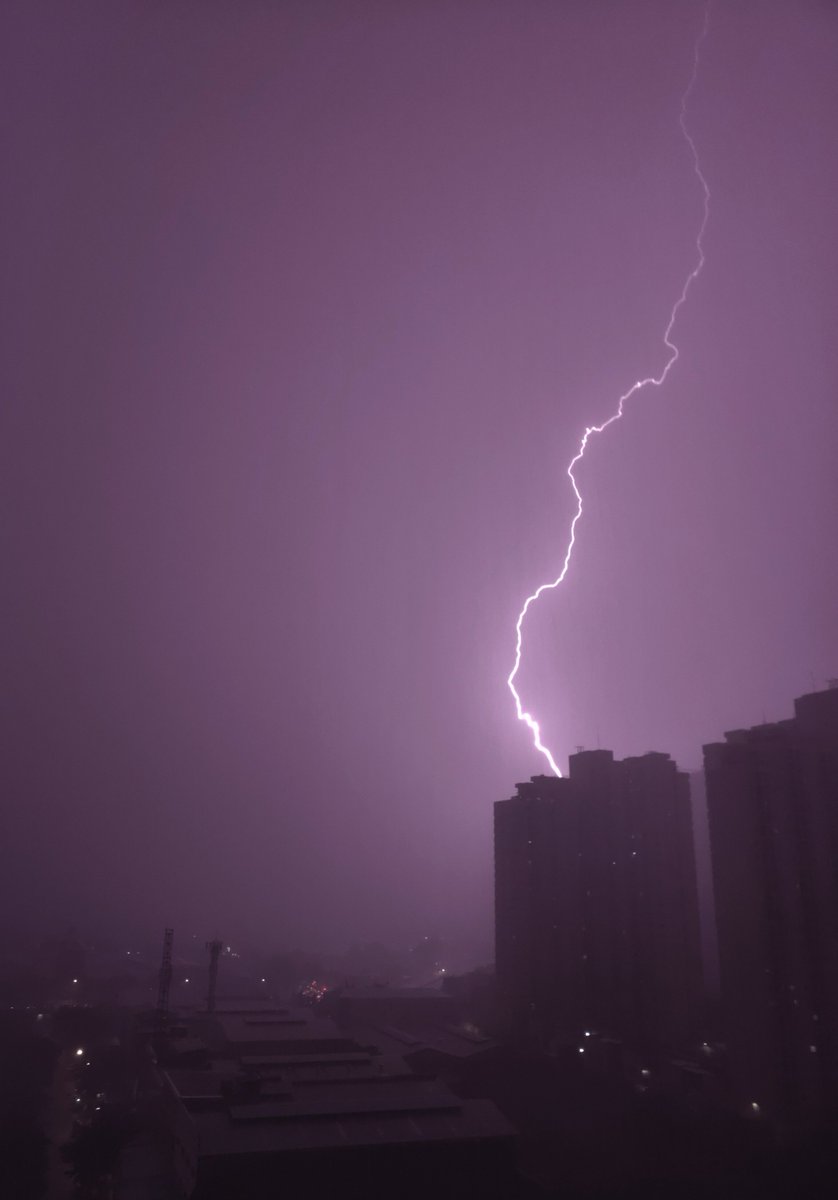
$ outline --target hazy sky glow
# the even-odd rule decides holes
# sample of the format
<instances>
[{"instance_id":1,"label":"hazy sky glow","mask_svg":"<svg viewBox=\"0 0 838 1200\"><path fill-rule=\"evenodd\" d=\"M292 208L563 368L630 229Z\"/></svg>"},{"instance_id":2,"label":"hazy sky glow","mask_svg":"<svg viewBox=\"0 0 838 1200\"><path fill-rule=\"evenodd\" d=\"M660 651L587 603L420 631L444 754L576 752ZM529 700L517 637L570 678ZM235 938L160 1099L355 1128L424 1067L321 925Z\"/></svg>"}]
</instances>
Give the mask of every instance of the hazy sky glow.
<instances>
[{"instance_id":1,"label":"hazy sky glow","mask_svg":"<svg viewBox=\"0 0 838 1200\"><path fill-rule=\"evenodd\" d=\"M665 322L693 261L702 201L677 116L703 8L686 0L451 0L34 3L11 0L3 14L6 181L3 220L4 771L10 818L4 875L34 926L155 929L167 922L277 944L339 945L352 938L404 939L429 931L487 934L491 923L491 802L544 766L506 691L522 599L561 565L574 498L564 471L586 425L603 420L632 381L663 368ZM704 270L674 330L681 357L663 389L644 392L579 465L586 510L569 578L530 617L519 687L562 765L576 745L671 752L686 769L724 729L790 715L792 698L838 672L836 501L838 497L838 241L838 6L825 0L715 0L688 119L713 196Z\"/></svg>"}]
</instances>

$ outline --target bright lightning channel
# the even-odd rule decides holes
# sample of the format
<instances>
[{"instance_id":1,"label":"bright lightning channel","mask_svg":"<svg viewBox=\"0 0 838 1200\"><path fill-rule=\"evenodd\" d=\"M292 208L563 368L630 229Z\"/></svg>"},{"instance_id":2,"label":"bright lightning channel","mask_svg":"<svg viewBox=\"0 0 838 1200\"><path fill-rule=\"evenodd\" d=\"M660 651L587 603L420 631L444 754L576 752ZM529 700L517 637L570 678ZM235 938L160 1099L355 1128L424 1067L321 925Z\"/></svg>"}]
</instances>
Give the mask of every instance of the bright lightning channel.
<instances>
[{"instance_id":1,"label":"bright lightning channel","mask_svg":"<svg viewBox=\"0 0 838 1200\"><path fill-rule=\"evenodd\" d=\"M696 145L686 123L686 113L689 99L697 80L701 47L708 33L709 3L705 8L702 28L694 45L692 74L681 99L679 118L680 129L692 155L694 173L702 189L703 213L696 239L697 261L685 280L681 291L672 308L663 338L669 356L660 374L637 380L619 399L616 409L610 417L601 424L586 427L577 451L566 469L576 500L576 510L570 525L569 538L560 572L556 578L542 584L526 599L516 621L516 645L514 666L507 679L507 684L515 702L517 718L528 726L532 734L534 746L547 760L555 775L561 777L562 773L549 748L543 743L539 723L524 707L514 683L521 664L524 621L531 607L543 593L557 588L564 580L568 572L576 540L577 526L583 514L583 500L575 475L575 468L583 458L590 439L595 434L600 434L623 416L624 406L635 394L648 387L661 388L679 357L679 351L671 337L679 312L687 298L690 288L701 272L705 263L703 240L709 217L710 191L701 167Z\"/></svg>"}]
</instances>

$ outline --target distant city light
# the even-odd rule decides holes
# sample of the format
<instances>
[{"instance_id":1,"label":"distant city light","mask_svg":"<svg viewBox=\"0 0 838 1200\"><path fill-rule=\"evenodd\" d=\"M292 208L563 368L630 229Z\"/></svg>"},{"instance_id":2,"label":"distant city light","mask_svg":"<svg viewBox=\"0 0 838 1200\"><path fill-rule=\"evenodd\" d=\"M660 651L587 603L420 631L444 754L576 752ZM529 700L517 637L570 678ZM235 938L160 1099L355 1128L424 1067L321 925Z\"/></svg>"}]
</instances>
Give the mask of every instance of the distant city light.
<instances>
[{"instance_id":1,"label":"distant city light","mask_svg":"<svg viewBox=\"0 0 838 1200\"><path fill-rule=\"evenodd\" d=\"M74 985L78 983L78 979L73 977L72 982Z\"/></svg>"},{"instance_id":2,"label":"distant city light","mask_svg":"<svg viewBox=\"0 0 838 1200\"><path fill-rule=\"evenodd\" d=\"M756 1101L752 1101L750 1106L754 1114L759 1114L761 1110L759 1105Z\"/></svg>"},{"instance_id":3,"label":"distant city light","mask_svg":"<svg viewBox=\"0 0 838 1200\"><path fill-rule=\"evenodd\" d=\"M185 984L187 984L190 982L189 978L185 978L184 981Z\"/></svg>"},{"instance_id":4,"label":"distant city light","mask_svg":"<svg viewBox=\"0 0 838 1200\"><path fill-rule=\"evenodd\" d=\"M579 1053L582 1054L585 1052L584 1049L584 1047L579 1047L578 1050Z\"/></svg>"},{"instance_id":5,"label":"distant city light","mask_svg":"<svg viewBox=\"0 0 838 1200\"><path fill-rule=\"evenodd\" d=\"M77 1048L75 1052L76 1056L80 1057L84 1054L83 1048Z\"/></svg>"},{"instance_id":6,"label":"distant city light","mask_svg":"<svg viewBox=\"0 0 838 1200\"><path fill-rule=\"evenodd\" d=\"M299 993L301 997L315 1004L319 1003L323 998L328 990L326 985L322 984L315 980L312 980L301 988Z\"/></svg>"},{"instance_id":7,"label":"distant city light","mask_svg":"<svg viewBox=\"0 0 838 1200\"><path fill-rule=\"evenodd\" d=\"M642 1068L640 1074L641 1072L641 1076L645 1077L649 1077L650 1075L650 1070L646 1068Z\"/></svg>"},{"instance_id":8,"label":"distant city light","mask_svg":"<svg viewBox=\"0 0 838 1200\"><path fill-rule=\"evenodd\" d=\"M590 1031L588 1031L586 1030L584 1034L585 1037L590 1037L591 1035Z\"/></svg>"}]
</instances>

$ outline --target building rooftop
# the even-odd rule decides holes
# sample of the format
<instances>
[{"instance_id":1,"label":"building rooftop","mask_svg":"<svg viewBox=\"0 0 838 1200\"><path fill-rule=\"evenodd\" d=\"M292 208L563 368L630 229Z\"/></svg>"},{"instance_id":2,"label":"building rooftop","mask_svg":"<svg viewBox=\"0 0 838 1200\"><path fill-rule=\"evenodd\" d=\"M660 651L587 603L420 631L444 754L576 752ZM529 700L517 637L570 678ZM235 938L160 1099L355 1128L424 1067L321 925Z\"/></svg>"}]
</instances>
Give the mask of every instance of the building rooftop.
<instances>
[{"instance_id":1,"label":"building rooftop","mask_svg":"<svg viewBox=\"0 0 838 1200\"><path fill-rule=\"evenodd\" d=\"M403 1027L384 1025L353 1025L351 1032L359 1042L376 1044L386 1055L396 1054L409 1055L429 1049L453 1058L468 1058L497 1046L494 1040L453 1025L437 1026L410 1023Z\"/></svg>"},{"instance_id":2,"label":"building rooftop","mask_svg":"<svg viewBox=\"0 0 838 1200\"><path fill-rule=\"evenodd\" d=\"M353 1081L338 1088L329 1085L296 1091L291 1099L280 1102L269 1100L229 1106L230 1119L237 1122L297 1120L301 1118L332 1116L338 1117L359 1114L381 1114L441 1111L458 1111L460 1100L443 1085L436 1081L413 1077L404 1080L388 1081L381 1086L365 1081Z\"/></svg>"},{"instance_id":3,"label":"building rooftop","mask_svg":"<svg viewBox=\"0 0 838 1200\"><path fill-rule=\"evenodd\" d=\"M200 1019L200 1030L217 1054L222 1047L247 1053L248 1045L253 1047L252 1053L281 1053L286 1046L291 1054L306 1042L312 1043L312 1052L318 1053L328 1050L353 1049L332 1020L313 1013L311 1009L303 1008L294 1010L275 1011L256 1014L244 1012L216 1012Z\"/></svg>"},{"instance_id":4,"label":"building rooftop","mask_svg":"<svg viewBox=\"0 0 838 1200\"><path fill-rule=\"evenodd\" d=\"M181 1068L169 1068L165 1073L177 1094L186 1102L192 1099L202 1099L214 1097L220 1100L222 1094L221 1089L222 1080L235 1078L236 1071L232 1069L226 1072L215 1070L204 1070Z\"/></svg>"},{"instance_id":5,"label":"building rooftop","mask_svg":"<svg viewBox=\"0 0 838 1200\"><path fill-rule=\"evenodd\" d=\"M452 999L448 994L436 988L427 987L405 988L375 985L371 987L361 988L349 988L340 993L340 1000L360 1000L364 1001L375 1000L400 1001L407 1002L417 1000L444 1000L450 1004Z\"/></svg>"},{"instance_id":6,"label":"building rooftop","mask_svg":"<svg viewBox=\"0 0 838 1200\"><path fill-rule=\"evenodd\" d=\"M267 1112L242 1118L218 1110L192 1113L200 1139L202 1158L241 1154L279 1154L291 1151L346 1149L350 1147L484 1139L513 1138L514 1130L490 1100L458 1100L438 1084L438 1092L424 1096L413 1089L398 1099L394 1096L389 1107L383 1109L379 1089L365 1101L359 1096L351 1110L343 1108L333 1100L324 1100L317 1112L311 1107L277 1115ZM256 1110L260 1105L243 1105L241 1109ZM265 1108L280 1110L286 1106L275 1104Z\"/></svg>"},{"instance_id":7,"label":"building rooftop","mask_svg":"<svg viewBox=\"0 0 838 1200\"><path fill-rule=\"evenodd\" d=\"M289 1054L274 1053L243 1055L240 1060L243 1067L256 1069L289 1066L298 1066L302 1064L336 1065L351 1064L370 1064L373 1055L364 1051L338 1050L311 1054Z\"/></svg>"}]
</instances>

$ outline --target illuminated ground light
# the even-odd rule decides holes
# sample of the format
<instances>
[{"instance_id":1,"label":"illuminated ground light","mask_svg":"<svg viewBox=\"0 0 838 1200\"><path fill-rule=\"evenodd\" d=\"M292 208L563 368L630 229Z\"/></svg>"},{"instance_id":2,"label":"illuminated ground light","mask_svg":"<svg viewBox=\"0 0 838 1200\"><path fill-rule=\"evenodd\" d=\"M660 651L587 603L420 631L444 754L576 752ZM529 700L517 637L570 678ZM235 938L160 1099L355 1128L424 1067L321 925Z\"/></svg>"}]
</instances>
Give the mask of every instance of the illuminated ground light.
<instances>
[{"instance_id":1,"label":"illuminated ground light","mask_svg":"<svg viewBox=\"0 0 838 1200\"><path fill-rule=\"evenodd\" d=\"M319 1003L323 998L328 990L326 985L313 980L305 985L300 990L301 997L314 1003Z\"/></svg>"}]
</instances>

